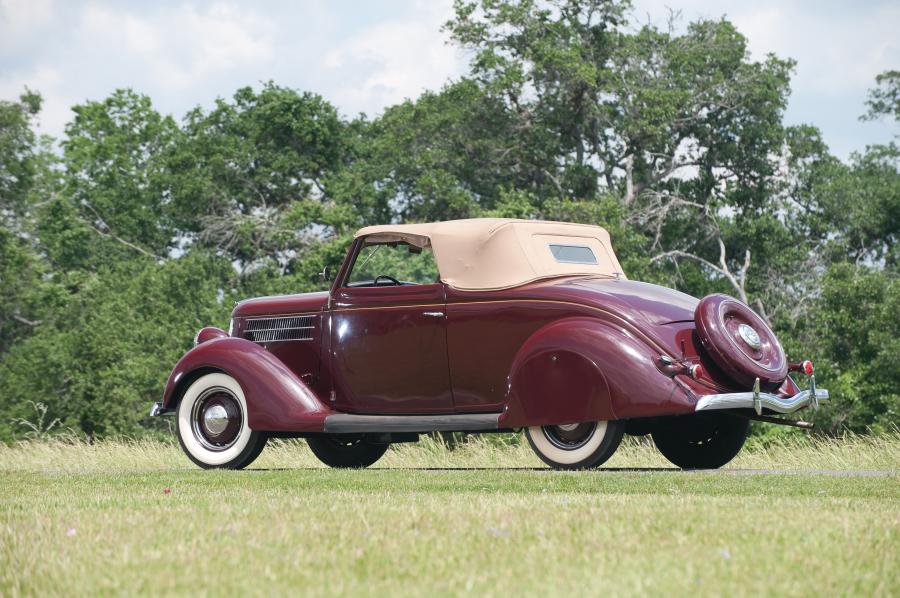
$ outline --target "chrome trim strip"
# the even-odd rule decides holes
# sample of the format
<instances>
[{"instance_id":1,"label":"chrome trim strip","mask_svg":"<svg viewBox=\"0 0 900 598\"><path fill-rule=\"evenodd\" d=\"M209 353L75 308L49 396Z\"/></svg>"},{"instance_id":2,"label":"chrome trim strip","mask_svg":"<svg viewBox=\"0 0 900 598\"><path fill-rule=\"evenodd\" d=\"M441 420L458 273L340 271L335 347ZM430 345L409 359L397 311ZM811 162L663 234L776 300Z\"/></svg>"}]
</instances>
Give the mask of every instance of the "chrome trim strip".
<instances>
[{"instance_id":1,"label":"chrome trim strip","mask_svg":"<svg viewBox=\"0 0 900 598\"><path fill-rule=\"evenodd\" d=\"M500 413L479 414L424 415L394 416L339 414L327 416L324 423L324 433L368 433L458 431L462 432L498 429Z\"/></svg>"},{"instance_id":2,"label":"chrome trim strip","mask_svg":"<svg viewBox=\"0 0 900 598\"><path fill-rule=\"evenodd\" d=\"M810 405L829 400L829 392L825 389L814 389L814 396L810 390L804 390L789 398L782 398L770 393L761 392L757 394L753 392L746 392L703 395L695 406L695 411L705 411L727 409L756 409L757 404L761 407L760 411L765 408L778 413L792 413Z\"/></svg>"},{"instance_id":3,"label":"chrome trim strip","mask_svg":"<svg viewBox=\"0 0 900 598\"><path fill-rule=\"evenodd\" d=\"M317 326L298 326L296 327L285 327L263 328L259 328L251 330L248 329L249 332L258 332L277 331L294 330L298 330L315 329Z\"/></svg>"}]
</instances>

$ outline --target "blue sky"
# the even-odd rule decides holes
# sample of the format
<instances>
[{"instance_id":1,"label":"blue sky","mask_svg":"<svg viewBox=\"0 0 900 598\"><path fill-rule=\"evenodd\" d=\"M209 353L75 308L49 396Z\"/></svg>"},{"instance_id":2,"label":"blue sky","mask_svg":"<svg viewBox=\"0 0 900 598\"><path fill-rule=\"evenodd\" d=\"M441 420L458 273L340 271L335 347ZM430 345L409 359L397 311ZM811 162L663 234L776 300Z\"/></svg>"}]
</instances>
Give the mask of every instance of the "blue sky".
<instances>
[{"instance_id":1,"label":"blue sky","mask_svg":"<svg viewBox=\"0 0 900 598\"><path fill-rule=\"evenodd\" d=\"M131 87L150 96L158 108L179 118L194 105L210 106L216 97L231 95L237 87L270 79L279 84L322 94L348 116L361 112L376 116L384 107L442 85L465 71L467 56L448 44L439 26L451 16L452 0L319 1L187 2L180 0L138 1L0 0L0 98L14 99L26 85L45 95L45 109L40 122L40 130L58 136L71 116L69 106L90 99L102 99L117 87ZM871 143L887 142L900 132L889 122L860 123L866 91L880 71L900 67L900 2L780 0L702 2L698 0L635 0L634 21L665 23L669 7L681 11L683 21L728 16L748 38L754 59L771 52L798 60L786 122L818 125L833 152L844 158Z\"/></svg>"}]
</instances>

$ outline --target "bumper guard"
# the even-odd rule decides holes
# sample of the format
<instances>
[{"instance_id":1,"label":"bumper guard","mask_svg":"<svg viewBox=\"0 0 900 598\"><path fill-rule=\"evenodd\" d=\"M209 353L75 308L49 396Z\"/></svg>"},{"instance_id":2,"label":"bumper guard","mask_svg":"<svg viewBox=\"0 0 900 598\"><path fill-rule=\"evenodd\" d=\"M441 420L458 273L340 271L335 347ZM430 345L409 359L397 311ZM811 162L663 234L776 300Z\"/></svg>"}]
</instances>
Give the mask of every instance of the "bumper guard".
<instances>
[{"instance_id":1,"label":"bumper guard","mask_svg":"<svg viewBox=\"0 0 900 598\"><path fill-rule=\"evenodd\" d=\"M155 402L152 406L149 413L149 417L154 417L166 415L171 415L175 413L175 410L173 409L164 408L161 402Z\"/></svg>"},{"instance_id":2,"label":"bumper guard","mask_svg":"<svg viewBox=\"0 0 900 598\"><path fill-rule=\"evenodd\" d=\"M702 396L695 407L695 412L728 409L741 409L752 408L760 416L764 409L783 414L792 413L808 406L817 409L820 402L829 400L829 392L825 389L817 389L814 375L810 375L809 380L809 388L799 392L791 397L785 398L769 393L759 391L759 379L755 380L753 391L747 392L716 394Z\"/></svg>"}]
</instances>

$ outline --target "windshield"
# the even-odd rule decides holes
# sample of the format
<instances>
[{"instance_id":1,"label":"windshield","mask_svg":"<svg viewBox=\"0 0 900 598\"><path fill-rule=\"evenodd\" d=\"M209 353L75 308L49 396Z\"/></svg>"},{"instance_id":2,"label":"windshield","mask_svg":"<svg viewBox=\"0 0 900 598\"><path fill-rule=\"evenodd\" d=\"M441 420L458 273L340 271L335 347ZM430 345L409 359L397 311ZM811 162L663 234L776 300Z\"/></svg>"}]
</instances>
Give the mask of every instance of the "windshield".
<instances>
[{"instance_id":1,"label":"windshield","mask_svg":"<svg viewBox=\"0 0 900 598\"><path fill-rule=\"evenodd\" d=\"M377 286L388 285L405 284L432 284L439 281L438 269L431 249L418 247L404 242L365 244L357 256L347 280L347 286Z\"/></svg>"}]
</instances>

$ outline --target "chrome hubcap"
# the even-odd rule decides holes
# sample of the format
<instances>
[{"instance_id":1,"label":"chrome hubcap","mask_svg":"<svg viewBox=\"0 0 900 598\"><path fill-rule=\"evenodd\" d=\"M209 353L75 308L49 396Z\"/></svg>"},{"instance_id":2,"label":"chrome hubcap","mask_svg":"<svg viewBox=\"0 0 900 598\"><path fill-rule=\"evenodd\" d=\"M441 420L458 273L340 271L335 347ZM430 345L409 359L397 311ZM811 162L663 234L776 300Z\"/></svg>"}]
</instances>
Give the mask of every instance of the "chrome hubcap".
<instances>
[{"instance_id":1,"label":"chrome hubcap","mask_svg":"<svg viewBox=\"0 0 900 598\"><path fill-rule=\"evenodd\" d=\"M558 430L566 432L572 432L578 428L579 424L575 423L569 424L563 424L555 426Z\"/></svg>"},{"instance_id":2,"label":"chrome hubcap","mask_svg":"<svg viewBox=\"0 0 900 598\"><path fill-rule=\"evenodd\" d=\"M222 405L216 404L207 409L203 415L205 429L215 435L221 434L226 429L229 420L227 411Z\"/></svg>"},{"instance_id":3,"label":"chrome hubcap","mask_svg":"<svg viewBox=\"0 0 900 598\"><path fill-rule=\"evenodd\" d=\"M761 350L761 341L759 335L751 326L741 323L738 328L738 332L742 340L750 347L756 350Z\"/></svg>"},{"instance_id":4,"label":"chrome hubcap","mask_svg":"<svg viewBox=\"0 0 900 598\"><path fill-rule=\"evenodd\" d=\"M549 442L558 448L565 450L575 450L585 445L593 436L597 428L597 422L584 422L542 427L542 432Z\"/></svg>"},{"instance_id":5,"label":"chrome hubcap","mask_svg":"<svg viewBox=\"0 0 900 598\"><path fill-rule=\"evenodd\" d=\"M194 404L191 415L191 424L194 437L204 448L216 452L227 450L238 440L243 424L243 413L238 399L229 389L221 387L213 387L203 392Z\"/></svg>"}]
</instances>

